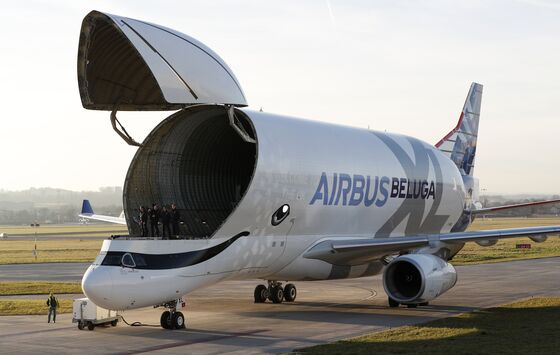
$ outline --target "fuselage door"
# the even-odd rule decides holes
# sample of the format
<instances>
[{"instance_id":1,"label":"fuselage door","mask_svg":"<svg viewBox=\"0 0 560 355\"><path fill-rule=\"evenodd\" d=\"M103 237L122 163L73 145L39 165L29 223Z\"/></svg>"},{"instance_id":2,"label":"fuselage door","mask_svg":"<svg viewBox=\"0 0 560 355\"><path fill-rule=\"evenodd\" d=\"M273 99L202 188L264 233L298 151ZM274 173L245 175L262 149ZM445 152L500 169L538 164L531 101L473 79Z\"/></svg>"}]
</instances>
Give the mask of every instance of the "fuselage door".
<instances>
[{"instance_id":1,"label":"fuselage door","mask_svg":"<svg viewBox=\"0 0 560 355\"><path fill-rule=\"evenodd\" d=\"M246 99L239 83L231 70L223 60L207 46L187 35L158 25L123 17L92 11L83 20L81 30L78 57L78 78L80 94L84 108L102 110L175 110L192 104L228 104L238 106L247 106Z\"/></svg>"}]
</instances>

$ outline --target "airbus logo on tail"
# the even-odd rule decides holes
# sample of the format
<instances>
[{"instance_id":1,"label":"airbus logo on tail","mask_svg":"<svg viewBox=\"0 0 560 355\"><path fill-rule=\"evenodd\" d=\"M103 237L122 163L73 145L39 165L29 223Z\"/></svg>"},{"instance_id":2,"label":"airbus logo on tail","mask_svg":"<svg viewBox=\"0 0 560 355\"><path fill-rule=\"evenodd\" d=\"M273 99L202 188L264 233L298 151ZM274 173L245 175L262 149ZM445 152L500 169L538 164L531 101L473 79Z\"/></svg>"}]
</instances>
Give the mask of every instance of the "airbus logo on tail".
<instances>
[{"instance_id":1,"label":"airbus logo on tail","mask_svg":"<svg viewBox=\"0 0 560 355\"><path fill-rule=\"evenodd\" d=\"M356 174L351 175L344 173L334 173L330 185L326 172L322 172L316 191L309 204L312 205L321 200L323 205L357 206L362 204L367 207L374 205L381 208L387 202L388 198L411 199L422 199L435 198L435 188L436 184L432 181L382 176L383 177L376 176L372 177Z\"/></svg>"}]
</instances>

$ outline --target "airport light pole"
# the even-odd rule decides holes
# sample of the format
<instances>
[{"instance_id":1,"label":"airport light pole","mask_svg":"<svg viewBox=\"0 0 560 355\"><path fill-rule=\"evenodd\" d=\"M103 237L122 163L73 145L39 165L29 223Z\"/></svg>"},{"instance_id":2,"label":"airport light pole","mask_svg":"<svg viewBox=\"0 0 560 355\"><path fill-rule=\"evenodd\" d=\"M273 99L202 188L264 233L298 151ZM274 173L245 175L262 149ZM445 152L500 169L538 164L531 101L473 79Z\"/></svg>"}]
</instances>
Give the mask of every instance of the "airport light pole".
<instances>
[{"instance_id":1,"label":"airport light pole","mask_svg":"<svg viewBox=\"0 0 560 355\"><path fill-rule=\"evenodd\" d=\"M37 249L37 229L39 226L39 225L36 220L35 223L33 223L30 225L34 228L35 232L35 237L33 253L35 261L36 263L38 254Z\"/></svg>"}]
</instances>

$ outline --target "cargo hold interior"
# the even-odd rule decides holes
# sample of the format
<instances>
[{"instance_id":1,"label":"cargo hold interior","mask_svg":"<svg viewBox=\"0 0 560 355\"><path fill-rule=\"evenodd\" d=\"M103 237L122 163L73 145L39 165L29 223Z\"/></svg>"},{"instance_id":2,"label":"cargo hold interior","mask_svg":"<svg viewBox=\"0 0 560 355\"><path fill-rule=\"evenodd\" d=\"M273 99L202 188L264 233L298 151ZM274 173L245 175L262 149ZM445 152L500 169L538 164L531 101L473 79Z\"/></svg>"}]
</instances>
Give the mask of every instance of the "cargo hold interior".
<instances>
[{"instance_id":1,"label":"cargo hold interior","mask_svg":"<svg viewBox=\"0 0 560 355\"><path fill-rule=\"evenodd\" d=\"M181 237L207 238L211 237L238 205L245 193L250 183L256 167L257 157L257 144L245 141L231 125L225 107L217 105L201 105L183 109L167 118L152 131L138 150L129 168L124 188L124 206L130 235L141 236L141 230L137 222L139 206L151 207L152 203L163 205L177 204L183 223L180 227ZM255 140L255 132L248 117L240 111L236 109L236 117L246 133Z\"/></svg>"}]
</instances>

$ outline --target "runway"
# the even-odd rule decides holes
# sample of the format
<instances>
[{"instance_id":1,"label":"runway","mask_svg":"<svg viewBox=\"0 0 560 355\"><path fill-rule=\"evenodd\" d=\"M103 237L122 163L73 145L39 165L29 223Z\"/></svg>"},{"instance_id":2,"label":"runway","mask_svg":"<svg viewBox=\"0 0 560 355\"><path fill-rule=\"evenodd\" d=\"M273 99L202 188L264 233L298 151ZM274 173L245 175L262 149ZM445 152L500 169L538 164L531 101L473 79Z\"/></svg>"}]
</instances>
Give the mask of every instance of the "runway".
<instances>
[{"instance_id":1,"label":"runway","mask_svg":"<svg viewBox=\"0 0 560 355\"><path fill-rule=\"evenodd\" d=\"M23 281L27 280L44 281L81 281L83 275L91 263L35 263L33 264L14 264L0 265L0 281Z\"/></svg>"},{"instance_id":2,"label":"runway","mask_svg":"<svg viewBox=\"0 0 560 355\"><path fill-rule=\"evenodd\" d=\"M71 315L62 315L56 324L46 324L46 316L20 316L0 317L0 352L26 354L36 353L71 354L86 351L92 354L133 354L146 353L169 354L206 354L227 353L234 354L287 352L295 349L404 325L450 316L475 309L493 306L532 296L549 295L560 296L560 257L457 267L459 281L454 288L427 306L414 309L402 308L394 309L388 307L380 276L359 279L297 283L298 295L296 302L279 304L254 304L252 300L253 290L258 281L230 281L194 292L188 296L187 329L170 331L155 327L131 327L120 323L117 327L97 328L93 331L79 330L71 322ZM147 308L123 313L129 323L137 321L157 326L162 309Z\"/></svg>"}]
</instances>

